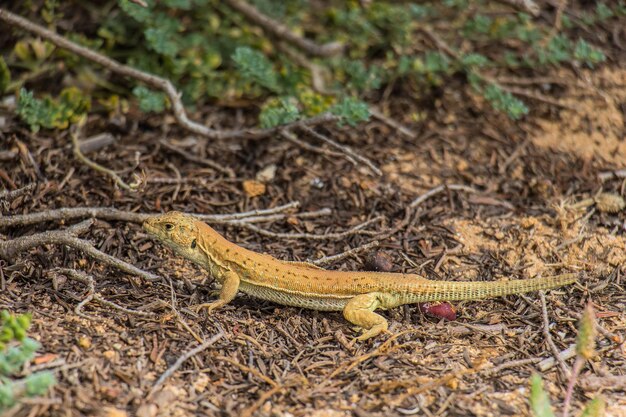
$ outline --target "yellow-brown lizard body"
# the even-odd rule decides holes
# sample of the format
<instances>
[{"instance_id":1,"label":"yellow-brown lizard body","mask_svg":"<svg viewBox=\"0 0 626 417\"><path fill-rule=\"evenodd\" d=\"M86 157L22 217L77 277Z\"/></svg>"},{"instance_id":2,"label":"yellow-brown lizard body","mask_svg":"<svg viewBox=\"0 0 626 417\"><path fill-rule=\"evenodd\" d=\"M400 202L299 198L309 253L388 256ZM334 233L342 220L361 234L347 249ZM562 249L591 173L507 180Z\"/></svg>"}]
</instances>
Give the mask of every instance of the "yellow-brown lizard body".
<instances>
[{"instance_id":1,"label":"yellow-brown lizard body","mask_svg":"<svg viewBox=\"0 0 626 417\"><path fill-rule=\"evenodd\" d=\"M255 297L285 305L325 311L342 311L346 319L364 329L361 341L387 330L387 321L373 310L391 308L406 304L431 301L475 300L552 288L571 283L577 279L574 273L535 279L492 282L453 282L428 280L416 274L340 271L325 270L308 263L281 261L269 255L247 250L227 240L209 226L193 217L179 212L171 212L145 220L144 229L179 254L208 270L222 285L219 298L216 302L201 305L210 311L231 301L239 290Z\"/></svg>"}]
</instances>

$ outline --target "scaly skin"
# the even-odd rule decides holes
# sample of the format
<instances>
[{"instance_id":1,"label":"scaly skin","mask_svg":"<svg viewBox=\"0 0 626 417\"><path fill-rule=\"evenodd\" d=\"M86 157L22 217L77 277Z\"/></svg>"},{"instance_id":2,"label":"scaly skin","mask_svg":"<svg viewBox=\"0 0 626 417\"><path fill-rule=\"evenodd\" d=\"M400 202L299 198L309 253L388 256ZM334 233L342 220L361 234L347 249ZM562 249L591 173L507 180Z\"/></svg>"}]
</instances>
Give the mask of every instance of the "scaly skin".
<instances>
[{"instance_id":1,"label":"scaly skin","mask_svg":"<svg viewBox=\"0 0 626 417\"><path fill-rule=\"evenodd\" d=\"M498 282L452 282L428 280L417 274L329 271L307 263L281 261L269 255L256 253L241 247L227 240L209 226L193 217L179 212L171 212L147 219L142 226L147 232L182 256L204 268L222 284L218 301L198 306L209 311L222 306L233 300L239 290L255 297L285 305L327 311L343 311L344 318L365 331L358 339L363 340L373 337L387 330L388 324L385 318L375 313L375 309L387 309L406 304L433 301L471 300L515 294L558 287L576 281L576 274L566 274L550 277Z\"/></svg>"}]
</instances>

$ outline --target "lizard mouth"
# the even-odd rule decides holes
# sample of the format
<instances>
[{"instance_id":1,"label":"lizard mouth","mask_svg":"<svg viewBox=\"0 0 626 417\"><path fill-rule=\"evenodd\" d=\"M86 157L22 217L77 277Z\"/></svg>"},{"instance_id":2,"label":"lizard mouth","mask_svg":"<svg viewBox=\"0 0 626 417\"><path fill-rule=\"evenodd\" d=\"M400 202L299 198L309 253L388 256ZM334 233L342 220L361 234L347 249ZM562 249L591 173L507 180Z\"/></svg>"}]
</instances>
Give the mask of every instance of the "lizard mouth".
<instances>
[{"instance_id":1,"label":"lizard mouth","mask_svg":"<svg viewBox=\"0 0 626 417\"><path fill-rule=\"evenodd\" d=\"M151 219L146 219L142 224L143 229L149 233L151 234L155 234L157 230L157 228L153 225L152 224Z\"/></svg>"}]
</instances>

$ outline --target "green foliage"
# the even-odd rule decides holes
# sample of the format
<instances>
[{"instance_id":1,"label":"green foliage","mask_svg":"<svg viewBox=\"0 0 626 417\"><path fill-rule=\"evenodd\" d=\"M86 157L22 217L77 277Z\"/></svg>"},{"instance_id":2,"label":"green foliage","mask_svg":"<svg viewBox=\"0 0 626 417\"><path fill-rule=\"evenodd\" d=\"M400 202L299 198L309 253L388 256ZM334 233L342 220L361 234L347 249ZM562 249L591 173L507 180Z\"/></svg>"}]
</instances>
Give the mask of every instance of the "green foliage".
<instances>
[{"instance_id":1,"label":"green foliage","mask_svg":"<svg viewBox=\"0 0 626 417\"><path fill-rule=\"evenodd\" d=\"M54 128L64 129L68 127L70 123L75 123L89 111L91 103L89 98L82 93L77 87L69 87L61 91L58 98L54 99L50 97L46 97L43 99L34 98L33 93L22 88L18 99L17 112L21 119L27 123L33 132L37 132L42 127L51 129Z\"/></svg>"},{"instance_id":2,"label":"green foliage","mask_svg":"<svg viewBox=\"0 0 626 417\"><path fill-rule=\"evenodd\" d=\"M338 103L330 108L330 112L335 115L340 117L341 122L354 126L360 122L368 119L370 115L369 108L366 103L350 97L346 97Z\"/></svg>"},{"instance_id":3,"label":"green foliage","mask_svg":"<svg viewBox=\"0 0 626 417\"><path fill-rule=\"evenodd\" d=\"M496 110L501 111L508 115L513 119L516 120L527 114L529 110L523 102L515 97L509 92L505 91L497 85L493 84L488 84L484 91L484 96Z\"/></svg>"},{"instance_id":4,"label":"green foliage","mask_svg":"<svg viewBox=\"0 0 626 417\"><path fill-rule=\"evenodd\" d=\"M540 375L534 373L531 378L531 384L530 405L532 413L536 417L554 417L555 415L550 404L549 398L543 387L543 383Z\"/></svg>"},{"instance_id":5,"label":"green foliage","mask_svg":"<svg viewBox=\"0 0 626 417\"><path fill-rule=\"evenodd\" d=\"M582 25L585 33L591 33L600 22L626 15L626 3L622 0L614 2L599 1L573 18L563 15L563 29L556 33L545 20L480 0L456 0L412 2L377 1L373 2L331 2L318 9L305 0L247 0L263 13L283 23L293 31L319 44L340 41L348 46L341 57L300 59L277 45L276 41L223 2L216 0L147 0L148 8L127 0L117 0L105 12L94 11L94 21L100 24L92 37L69 31L68 37L134 67L168 78L181 92L185 105L202 105L212 100L228 103L243 98L264 103L261 124L283 123L293 117L305 117L329 110L331 104L349 98L376 97L379 90L393 84L400 90L405 86L415 95L426 95L434 87L443 87L453 74L462 73L468 76L483 71L506 73L508 69L540 71L551 66L584 65L592 68L606 60L604 53L584 39L572 38L571 34ZM65 81L77 86L85 77L87 62L43 40L28 38L19 41L6 59L9 67L34 73L47 65L50 71L63 61ZM64 126L64 116L52 116L56 100L41 97L40 101L26 100L21 113L33 129ZM93 83L95 89L107 89L124 100L133 95L142 111L165 111L169 104L161 93L135 86L125 91L116 86ZM528 112L523 103L501 89L483 82L478 90L495 109L517 118ZM53 27L61 17L59 0L44 0L41 17ZM306 60L324 70L324 75L313 74ZM0 87L8 82L0 60ZM301 97L301 92L320 87L320 92ZM427 26L438 40L420 30ZM291 97L289 105L281 104L284 97Z\"/></svg>"},{"instance_id":6,"label":"green foliage","mask_svg":"<svg viewBox=\"0 0 626 417\"><path fill-rule=\"evenodd\" d=\"M7 88L10 83L11 79L11 76L10 71L3 57L1 55L0 57L0 93L3 93Z\"/></svg>"},{"instance_id":7,"label":"green foliage","mask_svg":"<svg viewBox=\"0 0 626 417\"><path fill-rule=\"evenodd\" d=\"M574 51L574 57L578 60L593 68L595 64L605 61L605 56L602 51L593 47L583 40L583 39L579 39L575 46Z\"/></svg>"},{"instance_id":8,"label":"green foliage","mask_svg":"<svg viewBox=\"0 0 626 417\"><path fill-rule=\"evenodd\" d=\"M591 304L588 304L583 313L579 323L576 347L576 362L570 375L570 386L573 386L585 361L593 357L595 350L596 327L595 320L595 313ZM530 381L531 385L530 396L529 401L532 414L536 417L554 417L554 413L550 404L549 398L543 387L542 377L537 374L533 374ZM605 413L605 402L599 395L588 402L579 417L603 417ZM567 408L569 404L563 407Z\"/></svg>"},{"instance_id":9,"label":"green foliage","mask_svg":"<svg viewBox=\"0 0 626 417\"><path fill-rule=\"evenodd\" d=\"M599 417L604 416L605 412L605 407L606 405L604 400L600 397L595 397L590 401L589 401L585 407L579 417Z\"/></svg>"},{"instance_id":10,"label":"green foliage","mask_svg":"<svg viewBox=\"0 0 626 417\"><path fill-rule=\"evenodd\" d=\"M260 120L261 127L265 128L269 128L295 121L300 117L300 113L293 97L283 97L275 99L271 99L263 108L259 118Z\"/></svg>"},{"instance_id":11,"label":"green foliage","mask_svg":"<svg viewBox=\"0 0 626 417\"><path fill-rule=\"evenodd\" d=\"M138 86L133 89L133 94L139 101L139 105L140 109L144 112L162 112L166 108L166 104L167 100L164 93L151 90L143 86Z\"/></svg>"},{"instance_id":12,"label":"green foliage","mask_svg":"<svg viewBox=\"0 0 626 417\"><path fill-rule=\"evenodd\" d=\"M271 62L260 52L247 47L238 47L235 51L232 58L241 76L246 80L260 85L275 93L280 91L277 74L274 70Z\"/></svg>"},{"instance_id":13,"label":"green foliage","mask_svg":"<svg viewBox=\"0 0 626 417\"><path fill-rule=\"evenodd\" d=\"M31 314L14 315L3 309L0 314L0 413L16 404L22 397L32 397L45 394L56 382L54 375L47 371L31 373L22 379L16 379L11 376L21 371L24 365L32 359L36 351L41 346L34 340L25 336L30 325L31 319Z\"/></svg>"}]
</instances>

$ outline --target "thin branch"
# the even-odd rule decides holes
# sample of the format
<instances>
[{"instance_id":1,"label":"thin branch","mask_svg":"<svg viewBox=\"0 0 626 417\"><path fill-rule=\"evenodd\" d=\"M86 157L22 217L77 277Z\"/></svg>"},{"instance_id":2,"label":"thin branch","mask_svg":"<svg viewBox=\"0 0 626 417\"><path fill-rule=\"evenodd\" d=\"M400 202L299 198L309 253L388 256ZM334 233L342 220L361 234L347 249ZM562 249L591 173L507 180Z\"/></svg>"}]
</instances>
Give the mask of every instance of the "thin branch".
<instances>
[{"instance_id":1,"label":"thin branch","mask_svg":"<svg viewBox=\"0 0 626 417\"><path fill-rule=\"evenodd\" d=\"M530 13L533 17L538 17L541 11L540 6L536 4L533 0L497 0L498 2L503 3L526 12Z\"/></svg>"},{"instance_id":2,"label":"thin branch","mask_svg":"<svg viewBox=\"0 0 626 417\"><path fill-rule=\"evenodd\" d=\"M217 171L226 175L230 178L234 178L236 176L234 172L231 168L223 166L214 161L204 158L197 156L186 151L176 147L165 140L158 141L163 146L169 150L178 154L190 161L207 166Z\"/></svg>"},{"instance_id":3,"label":"thin branch","mask_svg":"<svg viewBox=\"0 0 626 417\"><path fill-rule=\"evenodd\" d=\"M563 373L563 375L568 376L569 374L569 369L561 357L560 353L553 340L551 336L549 325L549 320L546 301L544 292L540 290L539 294L541 302L542 309L543 325L543 333L547 343L552 351L554 357L559 364Z\"/></svg>"},{"instance_id":4,"label":"thin branch","mask_svg":"<svg viewBox=\"0 0 626 417\"><path fill-rule=\"evenodd\" d=\"M315 260L308 261L313 264L318 266L323 265L329 264L336 261L341 260L354 255L371 249L379 246L379 241L375 240L362 245L356 247L335 255L322 257Z\"/></svg>"},{"instance_id":5,"label":"thin branch","mask_svg":"<svg viewBox=\"0 0 626 417\"><path fill-rule=\"evenodd\" d=\"M0 193L0 202L4 202L8 203L25 194L29 194L35 189L36 185L35 183L31 183L27 185L16 190L11 191L5 190Z\"/></svg>"},{"instance_id":6,"label":"thin branch","mask_svg":"<svg viewBox=\"0 0 626 417\"><path fill-rule=\"evenodd\" d=\"M315 146L301 140L294 134L288 130L285 129L280 131L281 137L308 151L331 157L344 158L347 156L339 152L335 152L319 147ZM357 163L353 160L349 158L348 159L351 163L355 164Z\"/></svg>"},{"instance_id":7,"label":"thin branch","mask_svg":"<svg viewBox=\"0 0 626 417\"><path fill-rule=\"evenodd\" d=\"M78 44L22 17L0 8L0 20L8 24L22 29L39 36L59 47L67 50L79 56L102 66L117 74L135 79L144 83L149 86L162 91L167 95L171 104L173 113L179 125L191 132L213 140L234 139L261 139L275 134L281 129L302 126L312 126L336 121L339 117L326 113L310 118L297 121L281 126L265 129L215 130L189 119L181 99L181 94L175 87L170 80L151 74L123 64L119 62Z\"/></svg>"},{"instance_id":8,"label":"thin branch","mask_svg":"<svg viewBox=\"0 0 626 417\"><path fill-rule=\"evenodd\" d=\"M335 240L342 239L349 236L357 234L370 234L375 232L366 231L362 229L371 224L382 220L382 216L378 216L342 232L318 234L306 233L280 233L272 232L249 223L241 223L241 226L245 228L265 236L274 238L285 239L298 239L321 240L328 240L330 239Z\"/></svg>"},{"instance_id":9,"label":"thin branch","mask_svg":"<svg viewBox=\"0 0 626 417\"><path fill-rule=\"evenodd\" d=\"M78 139L81 129L81 125L73 126L70 132L70 136L73 144L73 152L76 158L78 159L86 165L95 170L111 177L119 187L128 191L136 191L136 189L125 182L114 171L92 161L83 154L81 148L81 144Z\"/></svg>"},{"instance_id":10,"label":"thin branch","mask_svg":"<svg viewBox=\"0 0 626 417\"><path fill-rule=\"evenodd\" d=\"M66 220L65 221L81 218L98 218L104 220L133 222L134 223L141 223L151 216L157 215L161 213L150 214L119 210L114 208L102 207L76 207L72 208L62 208L20 215L0 217L0 228L4 227L23 226L50 221ZM247 212L239 213L217 215L193 214L202 220L217 223L237 223L237 220L250 218L250 221L261 221L265 220L264 216L282 212L290 209L299 207L300 202L293 201L286 204L272 208L267 209L253 210ZM317 211L321 215L328 212ZM305 213L299 215L303 217Z\"/></svg>"},{"instance_id":11,"label":"thin branch","mask_svg":"<svg viewBox=\"0 0 626 417\"><path fill-rule=\"evenodd\" d=\"M391 127L395 129L401 134L411 139L417 139L418 135L413 131L408 128L401 123L385 115L375 107L371 106L370 105L369 110L370 114L375 118L381 121Z\"/></svg>"},{"instance_id":12,"label":"thin branch","mask_svg":"<svg viewBox=\"0 0 626 417\"><path fill-rule=\"evenodd\" d=\"M353 159L360 162L368 167L375 175L382 176L382 171L371 161L363 156L360 155L347 146L342 145L334 141L326 136L321 134L317 132L313 129L309 127L303 127L302 130L319 140L335 148L344 153Z\"/></svg>"},{"instance_id":13,"label":"thin branch","mask_svg":"<svg viewBox=\"0 0 626 417\"><path fill-rule=\"evenodd\" d=\"M283 39L299 48L309 55L320 57L328 57L339 54L343 51L344 45L339 42L333 42L322 45L320 45L297 34L292 31L285 25L263 14L254 6L244 1L238 0L226 0L226 3L232 8L236 10L243 15L249 20L282 41Z\"/></svg>"},{"instance_id":14,"label":"thin branch","mask_svg":"<svg viewBox=\"0 0 626 417\"><path fill-rule=\"evenodd\" d=\"M136 275L148 280L159 280L159 276L142 270L126 262L105 253L95 248L88 242L75 236L85 231L91 225L92 221L88 220L65 230L54 230L16 238L5 241L0 241L0 257L9 260L14 259L17 253L30 249L34 247L49 244L57 244L70 246L83 252L95 259L127 273Z\"/></svg>"},{"instance_id":15,"label":"thin branch","mask_svg":"<svg viewBox=\"0 0 626 417\"><path fill-rule=\"evenodd\" d=\"M463 185L453 184L447 185L442 185L435 187L427 192L421 195L416 198L410 203L409 208L414 208L416 207L428 199L441 192L447 190L463 191L471 193L477 193L478 191L471 187Z\"/></svg>"},{"instance_id":16,"label":"thin branch","mask_svg":"<svg viewBox=\"0 0 626 417\"><path fill-rule=\"evenodd\" d=\"M604 181L615 178L626 178L626 169L620 169L622 170L608 171L604 171L600 173L597 175L599 180Z\"/></svg>"},{"instance_id":17,"label":"thin branch","mask_svg":"<svg viewBox=\"0 0 626 417\"><path fill-rule=\"evenodd\" d=\"M213 345L218 341L226 335L222 331L209 339L205 342L183 354L183 355L179 357L175 363L163 373L155 383L149 393L147 397L151 397L169 377L181 367L184 362L199 353L207 349Z\"/></svg>"}]
</instances>

